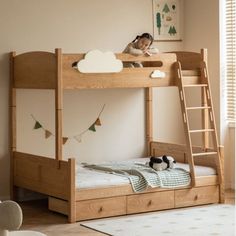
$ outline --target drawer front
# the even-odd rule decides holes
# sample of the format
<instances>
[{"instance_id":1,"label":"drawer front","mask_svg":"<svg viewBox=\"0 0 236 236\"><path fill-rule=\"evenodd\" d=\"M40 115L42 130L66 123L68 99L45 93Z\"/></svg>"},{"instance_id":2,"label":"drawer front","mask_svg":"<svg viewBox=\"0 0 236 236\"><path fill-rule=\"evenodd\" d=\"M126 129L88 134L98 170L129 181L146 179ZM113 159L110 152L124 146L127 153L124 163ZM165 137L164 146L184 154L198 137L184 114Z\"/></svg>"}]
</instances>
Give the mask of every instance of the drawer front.
<instances>
[{"instance_id":1,"label":"drawer front","mask_svg":"<svg viewBox=\"0 0 236 236\"><path fill-rule=\"evenodd\" d=\"M205 187L199 187L188 189L179 190L175 190L175 207L181 207L199 205L204 204L215 203L219 202L219 187L217 186L207 186Z\"/></svg>"},{"instance_id":2,"label":"drawer front","mask_svg":"<svg viewBox=\"0 0 236 236\"><path fill-rule=\"evenodd\" d=\"M76 219L78 220L82 220L96 218L100 218L104 217L122 215L126 214L126 197L124 196L122 197L107 198L85 201L80 201L76 202Z\"/></svg>"},{"instance_id":3,"label":"drawer front","mask_svg":"<svg viewBox=\"0 0 236 236\"><path fill-rule=\"evenodd\" d=\"M164 209L174 208L174 191L163 191L165 192L149 193L136 195L132 195L127 197L127 212L128 214L133 213L143 212L159 210Z\"/></svg>"}]
</instances>

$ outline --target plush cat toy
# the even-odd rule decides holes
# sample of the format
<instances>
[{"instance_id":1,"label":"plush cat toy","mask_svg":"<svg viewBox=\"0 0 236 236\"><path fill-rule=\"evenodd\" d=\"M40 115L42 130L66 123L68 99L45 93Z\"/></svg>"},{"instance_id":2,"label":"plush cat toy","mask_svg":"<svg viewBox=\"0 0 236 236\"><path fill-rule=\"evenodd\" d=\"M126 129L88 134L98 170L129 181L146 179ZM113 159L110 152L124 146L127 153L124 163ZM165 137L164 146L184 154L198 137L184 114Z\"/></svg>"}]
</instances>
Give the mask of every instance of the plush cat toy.
<instances>
[{"instance_id":1,"label":"plush cat toy","mask_svg":"<svg viewBox=\"0 0 236 236\"><path fill-rule=\"evenodd\" d=\"M149 164L150 167L157 171L159 171L167 169L173 169L175 165L176 162L173 157L164 155L165 156L159 157L153 157L153 155L150 159Z\"/></svg>"}]
</instances>

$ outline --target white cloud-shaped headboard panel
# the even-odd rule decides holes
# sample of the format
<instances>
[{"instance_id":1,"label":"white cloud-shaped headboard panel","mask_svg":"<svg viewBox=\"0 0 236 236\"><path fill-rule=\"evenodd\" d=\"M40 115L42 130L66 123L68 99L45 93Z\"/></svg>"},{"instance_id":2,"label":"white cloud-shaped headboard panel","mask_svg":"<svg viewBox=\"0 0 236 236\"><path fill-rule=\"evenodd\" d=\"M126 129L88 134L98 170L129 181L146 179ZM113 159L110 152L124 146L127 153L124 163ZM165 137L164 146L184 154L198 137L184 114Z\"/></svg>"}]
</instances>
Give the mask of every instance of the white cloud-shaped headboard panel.
<instances>
[{"instance_id":1,"label":"white cloud-shaped headboard panel","mask_svg":"<svg viewBox=\"0 0 236 236\"><path fill-rule=\"evenodd\" d=\"M123 68L123 64L121 60L118 60L113 52L102 52L99 50L92 50L87 53L84 58L77 63L77 69L82 73L107 73L120 72Z\"/></svg>"}]
</instances>

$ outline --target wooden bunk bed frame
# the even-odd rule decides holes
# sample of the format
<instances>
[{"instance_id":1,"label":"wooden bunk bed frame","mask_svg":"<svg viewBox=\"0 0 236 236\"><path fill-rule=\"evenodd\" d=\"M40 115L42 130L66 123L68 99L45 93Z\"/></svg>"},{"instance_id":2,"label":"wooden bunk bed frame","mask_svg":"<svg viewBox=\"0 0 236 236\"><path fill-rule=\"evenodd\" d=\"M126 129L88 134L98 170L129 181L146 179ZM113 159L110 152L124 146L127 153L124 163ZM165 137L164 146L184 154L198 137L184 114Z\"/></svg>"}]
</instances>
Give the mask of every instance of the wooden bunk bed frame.
<instances>
[{"instance_id":1,"label":"wooden bunk bed frame","mask_svg":"<svg viewBox=\"0 0 236 236\"><path fill-rule=\"evenodd\" d=\"M18 55L14 52L10 52L10 146L11 168L11 198L15 200L17 188L20 187L48 195L49 199L49 209L67 215L69 223L83 220L136 213L205 204L224 202L224 194L223 173L218 171L218 175L196 177L190 167L193 185L182 188L170 189L154 188L138 194L133 192L130 185L89 189L76 189L75 182L75 159L62 160L62 131L63 89L93 89L116 88L146 88L146 134L148 155L161 155L165 154L174 156L177 162L188 163L190 158L186 145L163 143L154 141L152 133L153 126L152 113L152 87L169 86L179 86L177 80L180 76L178 70L181 66L181 77L184 85L194 85L199 83L203 76L199 68L202 62L207 62L207 50L202 48L201 53L187 52L161 53L151 57L139 56L134 56L127 54L116 54L116 57L124 62L142 61L146 67L142 68L124 68L120 73L94 73L84 74L72 68L71 64L84 58L84 54L62 54L61 49L56 49L55 53L45 52L30 52ZM18 152L16 145L16 90L21 88L28 89L55 89L55 148L56 152L55 159L24 153ZM193 163L218 168L217 163L213 157L206 155L195 158ZM203 133L203 139L204 147L193 147L192 150L199 152L210 149L208 133ZM156 69L166 72L165 78L159 79L150 78L150 74ZM204 128L208 127L208 117L204 108L202 113ZM217 146L220 156L221 169L223 166L223 147ZM206 102L202 95L202 105Z\"/></svg>"}]
</instances>

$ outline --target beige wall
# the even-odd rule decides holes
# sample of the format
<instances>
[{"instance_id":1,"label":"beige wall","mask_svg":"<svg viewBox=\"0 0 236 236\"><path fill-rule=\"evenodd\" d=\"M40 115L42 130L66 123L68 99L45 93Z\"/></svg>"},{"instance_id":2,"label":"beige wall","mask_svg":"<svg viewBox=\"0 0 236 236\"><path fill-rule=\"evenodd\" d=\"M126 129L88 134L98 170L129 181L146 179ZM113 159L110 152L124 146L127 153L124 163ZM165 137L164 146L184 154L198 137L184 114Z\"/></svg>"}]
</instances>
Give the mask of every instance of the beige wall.
<instances>
[{"instance_id":1,"label":"beige wall","mask_svg":"<svg viewBox=\"0 0 236 236\"><path fill-rule=\"evenodd\" d=\"M152 0L101 0L97 1L87 0L21 0L12 0L6 1L0 0L0 26L1 30L0 49L0 106L1 110L0 127L0 198L9 198L9 164L8 141L8 90L9 76L8 53L13 50L19 53L32 50L43 50L52 51L57 47L62 48L64 52L85 52L96 48L106 51L121 52L127 44L138 34L144 32L152 32ZM113 90L65 91L64 135L71 136L79 133L88 127L95 120L104 102L106 106L101 118L103 126L98 128L96 133L88 132L84 137L81 144L76 143L75 140L70 140L64 149L65 157L75 157L82 161L98 161L106 159L120 159L138 157L145 154L145 148L144 137L145 133L144 100L144 91L140 89L132 89L126 90L119 89ZM54 131L53 93L48 91L25 91L21 90L17 92L18 104L17 130L19 134L17 145L19 150L50 156L54 156L54 141L51 137L48 141L44 139L42 130L32 130L34 123L29 114L33 114L47 129ZM181 126L179 126L181 121L176 90L172 89L168 92L164 89L158 89L155 93L156 103L158 108L155 112L155 118L159 120L155 122L155 137L165 141L169 140L174 142L183 139ZM182 50L182 43L172 42L168 43L158 43L158 48L162 51ZM162 120L166 125L161 125Z\"/></svg>"}]
</instances>

